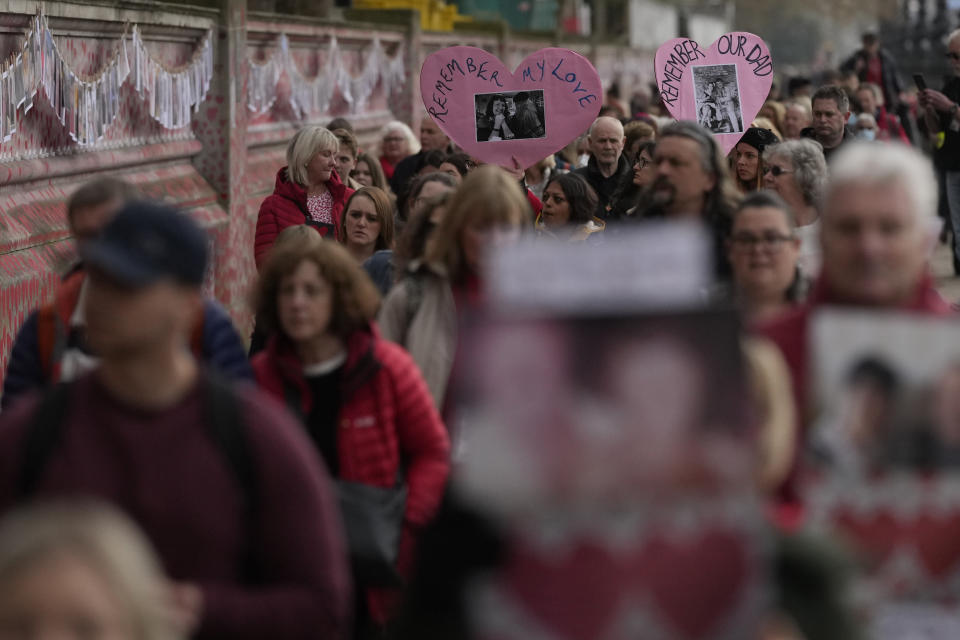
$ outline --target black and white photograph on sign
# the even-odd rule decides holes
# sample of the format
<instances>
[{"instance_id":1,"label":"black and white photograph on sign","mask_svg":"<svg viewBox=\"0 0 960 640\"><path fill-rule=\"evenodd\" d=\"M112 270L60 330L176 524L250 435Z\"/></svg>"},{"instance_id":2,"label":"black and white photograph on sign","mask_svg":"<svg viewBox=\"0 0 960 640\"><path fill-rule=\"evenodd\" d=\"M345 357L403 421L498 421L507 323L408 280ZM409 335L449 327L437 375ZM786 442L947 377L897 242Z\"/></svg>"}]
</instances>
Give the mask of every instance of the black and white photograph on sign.
<instances>
[{"instance_id":1,"label":"black and white photograph on sign","mask_svg":"<svg viewBox=\"0 0 960 640\"><path fill-rule=\"evenodd\" d=\"M544 99L542 90L528 91L481 94L475 94L475 109L477 142L531 139L545 138Z\"/></svg>"},{"instance_id":2,"label":"black and white photograph on sign","mask_svg":"<svg viewBox=\"0 0 960 640\"><path fill-rule=\"evenodd\" d=\"M736 64L698 66L692 68L698 122L712 132L719 134L740 133L744 131Z\"/></svg>"},{"instance_id":3,"label":"black and white photograph on sign","mask_svg":"<svg viewBox=\"0 0 960 640\"><path fill-rule=\"evenodd\" d=\"M908 315L871 316L857 313L823 312L814 320L813 341L818 380L815 405L823 410L810 432L808 452L817 466L843 476L862 476L889 469L952 472L960 471L960 345L960 328L948 320L918 319Z\"/></svg>"}]
</instances>

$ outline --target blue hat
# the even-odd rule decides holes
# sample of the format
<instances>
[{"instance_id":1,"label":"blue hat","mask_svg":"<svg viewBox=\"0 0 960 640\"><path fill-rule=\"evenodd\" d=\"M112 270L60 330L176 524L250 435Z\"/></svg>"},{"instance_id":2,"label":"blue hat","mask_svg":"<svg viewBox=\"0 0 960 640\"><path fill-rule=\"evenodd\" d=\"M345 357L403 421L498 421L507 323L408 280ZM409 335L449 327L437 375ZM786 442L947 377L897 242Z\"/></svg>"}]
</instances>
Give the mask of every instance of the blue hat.
<instances>
[{"instance_id":1,"label":"blue hat","mask_svg":"<svg viewBox=\"0 0 960 640\"><path fill-rule=\"evenodd\" d=\"M135 288L141 288L167 278L183 284L200 286L204 279L208 256L207 235L189 217L170 206L148 201L134 201L124 206L111 222L106 225L98 238L87 243L80 251L85 263L103 272L120 283Z\"/></svg>"}]
</instances>

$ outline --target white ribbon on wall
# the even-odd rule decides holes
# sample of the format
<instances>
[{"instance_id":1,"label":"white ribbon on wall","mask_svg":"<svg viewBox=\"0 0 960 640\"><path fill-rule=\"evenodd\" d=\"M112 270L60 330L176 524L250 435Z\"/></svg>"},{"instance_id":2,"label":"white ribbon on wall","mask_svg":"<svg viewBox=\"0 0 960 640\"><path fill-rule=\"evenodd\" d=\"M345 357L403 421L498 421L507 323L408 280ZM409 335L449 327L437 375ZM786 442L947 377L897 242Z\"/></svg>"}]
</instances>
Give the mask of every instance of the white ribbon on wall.
<instances>
[{"instance_id":1,"label":"white ribbon on wall","mask_svg":"<svg viewBox=\"0 0 960 640\"><path fill-rule=\"evenodd\" d=\"M95 77L82 77L65 61L50 29L45 15L39 14L33 18L22 47L6 64L0 62L0 143L9 140L18 128L18 112L22 118L33 107L35 98L41 91L71 138L83 147L101 140L120 112L120 88L131 75L134 88L147 104L150 115L167 129L178 129L190 125L191 117L206 97L213 74L212 32L208 30L190 61L178 69L169 69L149 55L137 25L125 31L115 46L114 55ZM129 47L133 49L133 63L131 67Z\"/></svg>"},{"instance_id":2,"label":"white ribbon on wall","mask_svg":"<svg viewBox=\"0 0 960 640\"><path fill-rule=\"evenodd\" d=\"M325 61L315 76L309 77L303 74L296 65L290 50L290 41L286 34L280 34L276 51L265 62L249 61L250 71L248 90L248 108L254 115L260 115L268 111L275 103L278 97L277 88L282 73L286 73L291 85L290 104L301 118L311 115L319 115L327 112L334 95L337 90L354 112L362 111L379 82L383 83L385 93L389 95L405 83L405 70L402 48L392 57L388 56L379 38L375 36L372 44L365 57L362 71L355 77L351 75L343 61L342 52L336 37L331 39Z\"/></svg>"}]
</instances>

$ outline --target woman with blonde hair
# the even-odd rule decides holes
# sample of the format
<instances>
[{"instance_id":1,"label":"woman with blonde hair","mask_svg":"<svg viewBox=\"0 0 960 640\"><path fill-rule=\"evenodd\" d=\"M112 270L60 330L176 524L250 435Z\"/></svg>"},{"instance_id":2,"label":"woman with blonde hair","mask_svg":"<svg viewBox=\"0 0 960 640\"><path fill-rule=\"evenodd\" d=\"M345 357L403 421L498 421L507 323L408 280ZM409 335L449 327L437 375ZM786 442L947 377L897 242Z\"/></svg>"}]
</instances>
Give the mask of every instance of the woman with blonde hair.
<instances>
[{"instance_id":1,"label":"woman with blonde hair","mask_svg":"<svg viewBox=\"0 0 960 640\"><path fill-rule=\"evenodd\" d=\"M339 141L333 133L321 126L309 126L298 131L289 142L286 152L287 166L280 169L277 175L274 193L266 198L261 205L257 221L254 248L254 256L258 269L263 262L277 235L288 226L306 224L315 228L320 235L336 238L341 227L343 207L354 191L344 185L335 170Z\"/></svg>"},{"instance_id":2,"label":"woman with blonde hair","mask_svg":"<svg viewBox=\"0 0 960 640\"><path fill-rule=\"evenodd\" d=\"M336 482L354 569L357 607L358 638L381 629L390 619L397 592L387 587L400 586L412 568L415 536L428 524L440 503L449 469L449 439L425 384L410 355L399 346L381 338L373 321L380 299L376 288L346 249L334 242L289 242L273 249L261 271L255 299L256 315L272 332L266 348L251 361L258 385L300 416L304 429ZM363 526L375 512L395 535L383 536L383 527L375 531ZM369 539L382 541L389 538L371 554ZM358 523L358 514L369 518Z\"/></svg>"},{"instance_id":3,"label":"woman with blonde hair","mask_svg":"<svg viewBox=\"0 0 960 640\"><path fill-rule=\"evenodd\" d=\"M363 187L354 193L347 202L340 235L346 248L360 265L377 251L393 249L394 240L394 214L392 201L386 192L376 187Z\"/></svg>"},{"instance_id":4,"label":"woman with blonde hair","mask_svg":"<svg viewBox=\"0 0 960 640\"><path fill-rule=\"evenodd\" d=\"M380 137L380 163L387 180L391 179L397 164L405 158L419 152L421 148L420 142L409 126L399 121L392 121L383 127Z\"/></svg>"},{"instance_id":5,"label":"woman with blonde hair","mask_svg":"<svg viewBox=\"0 0 960 640\"><path fill-rule=\"evenodd\" d=\"M113 508L99 502L76 502L28 507L11 513L0 522L0 638L56 637L65 639L140 640L183 640L196 625L187 601L195 598L167 581L158 559L146 537L130 520Z\"/></svg>"},{"instance_id":6,"label":"woman with blonde hair","mask_svg":"<svg viewBox=\"0 0 960 640\"><path fill-rule=\"evenodd\" d=\"M456 349L458 329L458 312L479 302L485 255L489 245L515 241L525 228L532 228L532 212L524 191L505 171L487 164L470 173L450 199L444 215L429 241L422 261L414 261L408 267L408 273L391 291L384 302L379 318L384 337L403 345L410 353L422 372L437 406L442 408Z\"/></svg>"}]
</instances>

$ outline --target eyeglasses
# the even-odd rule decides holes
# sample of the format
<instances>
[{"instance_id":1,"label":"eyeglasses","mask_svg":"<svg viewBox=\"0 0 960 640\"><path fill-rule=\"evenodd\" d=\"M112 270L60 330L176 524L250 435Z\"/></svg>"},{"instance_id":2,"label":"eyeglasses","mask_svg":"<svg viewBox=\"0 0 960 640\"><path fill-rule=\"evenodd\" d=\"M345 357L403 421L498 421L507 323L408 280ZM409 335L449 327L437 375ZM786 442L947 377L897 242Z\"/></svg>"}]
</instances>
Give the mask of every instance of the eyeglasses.
<instances>
[{"instance_id":1,"label":"eyeglasses","mask_svg":"<svg viewBox=\"0 0 960 640\"><path fill-rule=\"evenodd\" d=\"M950 52L949 52L945 54L946 59L947 58L955 61L960 60L960 53Z\"/></svg>"},{"instance_id":2,"label":"eyeglasses","mask_svg":"<svg viewBox=\"0 0 960 640\"><path fill-rule=\"evenodd\" d=\"M405 139L401 137L385 137L382 142L389 143L399 143L404 141Z\"/></svg>"},{"instance_id":3,"label":"eyeglasses","mask_svg":"<svg viewBox=\"0 0 960 640\"><path fill-rule=\"evenodd\" d=\"M638 169L642 170L652 162L651 160L642 157L638 157L635 164Z\"/></svg>"},{"instance_id":4,"label":"eyeglasses","mask_svg":"<svg viewBox=\"0 0 960 640\"><path fill-rule=\"evenodd\" d=\"M747 250L751 250L758 247L771 252L776 252L782 247L784 243L791 241L794 237L787 235L768 233L758 236L751 233L737 233L731 238L732 242L739 248Z\"/></svg>"},{"instance_id":5,"label":"eyeglasses","mask_svg":"<svg viewBox=\"0 0 960 640\"><path fill-rule=\"evenodd\" d=\"M771 173L774 177L778 177L781 175L794 173L794 171L786 170L779 166L773 165L774 166L764 167L763 174Z\"/></svg>"}]
</instances>

